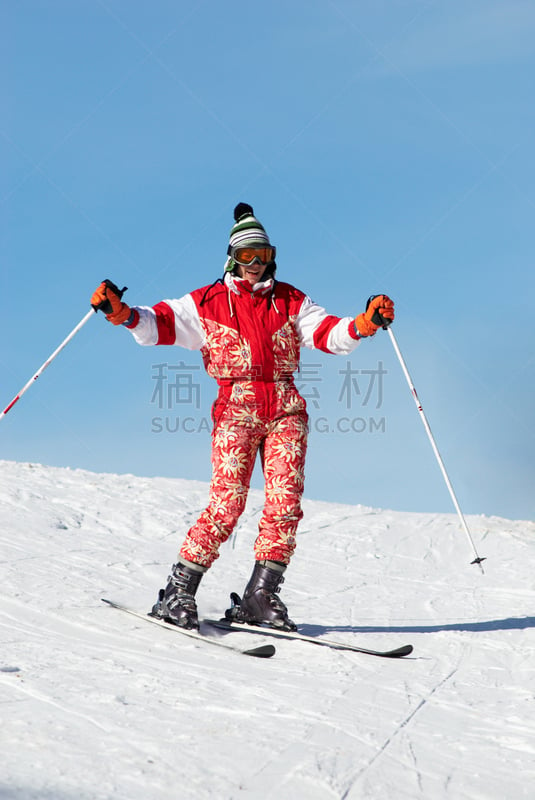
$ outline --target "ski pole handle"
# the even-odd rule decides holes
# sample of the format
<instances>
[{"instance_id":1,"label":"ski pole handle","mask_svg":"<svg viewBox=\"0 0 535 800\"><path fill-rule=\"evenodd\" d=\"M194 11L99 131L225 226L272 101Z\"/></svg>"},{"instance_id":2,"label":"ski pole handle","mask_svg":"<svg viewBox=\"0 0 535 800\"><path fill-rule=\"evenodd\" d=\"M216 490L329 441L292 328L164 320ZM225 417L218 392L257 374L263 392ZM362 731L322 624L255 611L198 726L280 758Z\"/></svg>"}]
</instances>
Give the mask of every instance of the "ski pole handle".
<instances>
[{"instance_id":1,"label":"ski pole handle","mask_svg":"<svg viewBox=\"0 0 535 800\"><path fill-rule=\"evenodd\" d=\"M78 332L89 320L96 312L92 308L83 318L49 357L18 393L8 405L0 414L0 420L4 417L30 387L40 376L56 357Z\"/></svg>"}]
</instances>

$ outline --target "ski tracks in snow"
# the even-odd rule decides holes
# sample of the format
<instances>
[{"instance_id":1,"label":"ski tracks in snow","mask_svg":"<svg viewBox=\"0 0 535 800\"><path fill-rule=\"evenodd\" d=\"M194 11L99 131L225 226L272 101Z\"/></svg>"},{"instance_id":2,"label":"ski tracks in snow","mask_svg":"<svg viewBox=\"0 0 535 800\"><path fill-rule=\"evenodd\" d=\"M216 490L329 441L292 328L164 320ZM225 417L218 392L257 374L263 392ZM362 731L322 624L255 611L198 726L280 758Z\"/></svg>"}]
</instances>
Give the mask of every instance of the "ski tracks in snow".
<instances>
[{"instance_id":1,"label":"ski tracks in snow","mask_svg":"<svg viewBox=\"0 0 535 800\"><path fill-rule=\"evenodd\" d=\"M436 692L452 678L456 669L442 679L410 713L406 715L406 707L412 702L407 692L392 690L392 706L390 710L384 708L384 687L390 678L397 688L400 673L413 668L415 659L405 659L401 662L375 662L370 657L347 653L318 653L303 674L294 669L296 656L305 660L308 646L293 641L288 649L295 658L284 667L287 680L295 681L295 704L287 710L278 745L270 756L251 777L251 783L263 787L262 792L246 787L239 795L250 800L279 800L284 797L312 800L376 797L373 791L360 794L361 779ZM373 699L361 717L358 713L364 685ZM380 728L384 737L378 745L373 732L375 728ZM288 655L278 646L279 660ZM392 785L393 797L398 779L393 778ZM383 708L376 710L374 701L381 703ZM324 655L324 664L319 663Z\"/></svg>"},{"instance_id":2,"label":"ski tracks in snow","mask_svg":"<svg viewBox=\"0 0 535 800\"><path fill-rule=\"evenodd\" d=\"M408 514L307 501L298 547L282 591L292 616L316 634L380 648L412 641L415 657L391 661L278 639L276 656L267 663L187 642L142 623L127 622L101 605L102 594L147 610L175 556L180 536L209 487L180 481L104 475L3 462L0 478L1 614L0 704L7 723L0 727L5 785L13 798L55 798L85 800L154 800L180 790L182 800L420 800L529 800L535 783L535 723L533 681L533 565L535 524L491 519L473 521L493 533L485 538L486 576L459 558L459 536L452 515ZM242 526L205 579L198 597L201 614L214 617L226 607L229 590L240 590L249 576L262 494L253 490ZM233 643L251 645L250 634L232 633Z\"/></svg>"},{"instance_id":3,"label":"ski tracks in snow","mask_svg":"<svg viewBox=\"0 0 535 800\"><path fill-rule=\"evenodd\" d=\"M425 697L421 698L414 709L400 722L396 725L392 732L376 752L362 768L361 767L348 787L340 796L340 800L351 800L352 796L355 799L361 795L354 792L360 792L359 786L361 781L365 776L368 771L375 763L379 759L384 755L396 737L402 732L407 732L406 730L415 718L443 687L444 688L457 673L461 662L457 666L436 684ZM413 746L409 740L408 746L414 762L414 767L418 783L419 793L423 792L422 777L418 767L418 759ZM410 694L406 686L408 699Z\"/></svg>"}]
</instances>

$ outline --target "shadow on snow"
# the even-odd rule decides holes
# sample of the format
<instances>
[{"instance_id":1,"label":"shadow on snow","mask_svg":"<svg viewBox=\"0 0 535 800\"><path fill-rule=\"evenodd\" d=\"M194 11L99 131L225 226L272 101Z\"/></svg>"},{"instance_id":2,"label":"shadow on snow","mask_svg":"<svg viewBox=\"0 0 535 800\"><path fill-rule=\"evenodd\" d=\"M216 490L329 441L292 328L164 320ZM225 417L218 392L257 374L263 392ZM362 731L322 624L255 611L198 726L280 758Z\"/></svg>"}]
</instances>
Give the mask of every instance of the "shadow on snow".
<instances>
[{"instance_id":1,"label":"shadow on snow","mask_svg":"<svg viewBox=\"0 0 535 800\"><path fill-rule=\"evenodd\" d=\"M476 622L461 622L443 623L430 625L426 624L414 625L391 625L351 626L327 626L304 624L298 626L300 633L310 636L318 636L332 632L375 633L426 633L451 631L485 632L499 630L519 630L535 627L535 617L518 617Z\"/></svg>"}]
</instances>

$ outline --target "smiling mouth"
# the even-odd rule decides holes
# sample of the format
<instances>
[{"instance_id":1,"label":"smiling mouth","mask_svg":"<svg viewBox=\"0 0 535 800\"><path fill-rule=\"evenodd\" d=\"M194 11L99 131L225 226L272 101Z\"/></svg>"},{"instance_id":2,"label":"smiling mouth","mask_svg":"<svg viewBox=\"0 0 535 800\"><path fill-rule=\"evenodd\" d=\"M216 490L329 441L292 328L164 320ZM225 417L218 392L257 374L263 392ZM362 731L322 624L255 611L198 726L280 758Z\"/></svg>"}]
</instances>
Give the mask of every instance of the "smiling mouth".
<instances>
[{"instance_id":1,"label":"smiling mouth","mask_svg":"<svg viewBox=\"0 0 535 800\"><path fill-rule=\"evenodd\" d=\"M264 274L266 270L266 265L262 264L252 264L248 266L240 265L239 273L243 279L247 280L251 284L255 284L259 282Z\"/></svg>"}]
</instances>

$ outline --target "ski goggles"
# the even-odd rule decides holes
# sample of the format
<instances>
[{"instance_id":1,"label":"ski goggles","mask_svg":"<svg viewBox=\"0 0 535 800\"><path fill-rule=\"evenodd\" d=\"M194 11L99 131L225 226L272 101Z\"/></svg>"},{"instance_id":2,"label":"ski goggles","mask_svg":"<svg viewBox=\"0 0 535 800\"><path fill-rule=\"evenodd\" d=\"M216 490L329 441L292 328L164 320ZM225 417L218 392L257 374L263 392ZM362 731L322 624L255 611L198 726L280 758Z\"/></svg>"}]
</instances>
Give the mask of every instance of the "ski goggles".
<instances>
[{"instance_id":1,"label":"ski goggles","mask_svg":"<svg viewBox=\"0 0 535 800\"><path fill-rule=\"evenodd\" d=\"M273 246L242 246L229 248L229 254L236 263L242 266L250 266L256 262L265 266L275 260L276 248Z\"/></svg>"}]
</instances>

